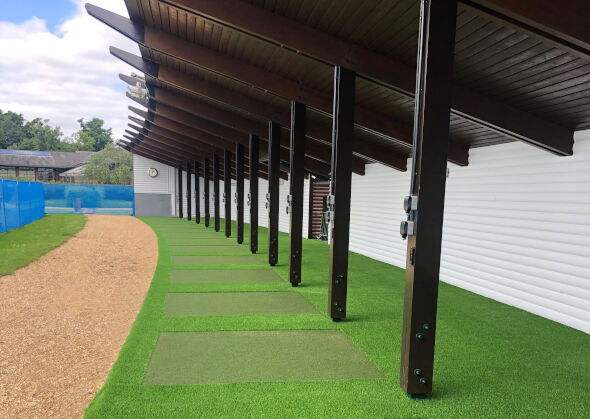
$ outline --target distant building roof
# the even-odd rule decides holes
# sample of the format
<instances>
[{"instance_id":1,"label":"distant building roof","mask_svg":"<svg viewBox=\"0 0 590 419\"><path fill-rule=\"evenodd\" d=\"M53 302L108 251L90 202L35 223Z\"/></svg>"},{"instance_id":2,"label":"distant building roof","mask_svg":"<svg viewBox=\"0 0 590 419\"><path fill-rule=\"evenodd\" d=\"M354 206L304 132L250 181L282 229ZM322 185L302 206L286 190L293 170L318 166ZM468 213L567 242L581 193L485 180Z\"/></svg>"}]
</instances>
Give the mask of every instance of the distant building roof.
<instances>
[{"instance_id":1,"label":"distant building roof","mask_svg":"<svg viewBox=\"0 0 590 419\"><path fill-rule=\"evenodd\" d=\"M51 152L41 151L19 150L8 150L0 149L0 166L32 167L43 168L48 168L69 169L88 162L88 160L94 152L87 151L65 152Z\"/></svg>"}]
</instances>

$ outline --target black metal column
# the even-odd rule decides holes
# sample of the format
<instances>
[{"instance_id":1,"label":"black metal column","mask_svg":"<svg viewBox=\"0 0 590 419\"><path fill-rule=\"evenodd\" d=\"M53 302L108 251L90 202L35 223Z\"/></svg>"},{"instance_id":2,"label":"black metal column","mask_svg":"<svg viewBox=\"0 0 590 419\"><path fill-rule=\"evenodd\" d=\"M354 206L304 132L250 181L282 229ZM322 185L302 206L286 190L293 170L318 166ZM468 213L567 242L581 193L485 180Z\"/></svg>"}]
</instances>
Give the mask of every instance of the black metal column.
<instances>
[{"instance_id":1,"label":"black metal column","mask_svg":"<svg viewBox=\"0 0 590 419\"><path fill-rule=\"evenodd\" d=\"M191 181L191 172L192 174L191 166L190 162L187 162L186 166L187 178L187 183L186 187L187 193L187 220L190 221L192 220L192 210Z\"/></svg>"},{"instance_id":2,"label":"black metal column","mask_svg":"<svg viewBox=\"0 0 590 419\"><path fill-rule=\"evenodd\" d=\"M231 150L224 150L224 194L225 224L225 236L229 238L231 235L231 161L232 157L231 154Z\"/></svg>"},{"instance_id":3,"label":"black metal column","mask_svg":"<svg viewBox=\"0 0 590 419\"><path fill-rule=\"evenodd\" d=\"M291 106L290 154L290 194L288 198L288 210L290 218L290 240L289 279L293 287L297 286L301 281L302 257L303 204L304 184L305 131L306 129L306 107L304 104L292 101Z\"/></svg>"},{"instance_id":4,"label":"black metal column","mask_svg":"<svg viewBox=\"0 0 590 419\"><path fill-rule=\"evenodd\" d=\"M194 191L195 195L195 220L198 225L200 222L200 165L198 161L194 161L195 181L195 187Z\"/></svg>"},{"instance_id":5,"label":"black metal column","mask_svg":"<svg viewBox=\"0 0 590 419\"><path fill-rule=\"evenodd\" d=\"M330 257L329 313L332 319L339 320L346 317L346 308L348 269L349 230L350 220L350 199L352 168L352 139L354 119L355 87L355 73L341 67L335 67L334 76L333 126L332 135L332 174L329 199L331 228Z\"/></svg>"},{"instance_id":6,"label":"black metal column","mask_svg":"<svg viewBox=\"0 0 590 419\"><path fill-rule=\"evenodd\" d=\"M250 133L249 140L249 185L250 191L248 195L248 200L250 207L250 249L252 253L256 253L258 250L258 173L259 151L259 137Z\"/></svg>"},{"instance_id":7,"label":"black metal column","mask_svg":"<svg viewBox=\"0 0 590 419\"><path fill-rule=\"evenodd\" d=\"M242 244L244 239L244 145L238 143L236 146L236 192L237 214L237 243Z\"/></svg>"},{"instance_id":8,"label":"black metal column","mask_svg":"<svg viewBox=\"0 0 590 419\"><path fill-rule=\"evenodd\" d=\"M268 259L269 263L272 267L278 263L278 231L279 209L279 185L280 163L280 125L270 120L269 125L268 165L268 182L269 184L267 196L267 206L269 215L268 232L268 246L269 244Z\"/></svg>"},{"instance_id":9,"label":"black metal column","mask_svg":"<svg viewBox=\"0 0 590 419\"><path fill-rule=\"evenodd\" d=\"M209 159L205 157L204 166L204 201L205 223L205 227L209 227L210 221L210 200L209 196L210 182L210 170L209 165L210 167Z\"/></svg>"},{"instance_id":10,"label":"black metal column","mask_svg":"<svg viewBox=\"0 0 590 419\"><path fill-rule=\"evenodd\" d=\"M220 231L220 204L219 195L220 177L220 173L219 156L216 154L214 154L213 168L214 172L214 227L216 232Z\"/></svg>"},{"instance_id":11,"label":"black metal column","mask_svg":"<svg viewBox=\"0 0 590 419\"><path fill-rule=\"evenodd\" d=\"M400 378L400 385L409 395L421 395L432 391L437 304L441 246L446 179L447 153L449 138L449 125L457 9L457 0L422 0L421 5L418 49L414 121L414 141L410 195L404 204L409 220L403 223L400 230L404 236L408 235Z\"/></svg>"},{"instance_id":12,"label":"black metal column","mask_svg":"<svg viewBox=\"0 0 590 419\"><path fill-rule=\"evenodd\" d=\"M182 165L178 165L177 169L178 175L178 203L179 213L178 211L179 218L183 218L183 201L182 197L183 193L182 182Z\"/></svg>"}]
</instances>

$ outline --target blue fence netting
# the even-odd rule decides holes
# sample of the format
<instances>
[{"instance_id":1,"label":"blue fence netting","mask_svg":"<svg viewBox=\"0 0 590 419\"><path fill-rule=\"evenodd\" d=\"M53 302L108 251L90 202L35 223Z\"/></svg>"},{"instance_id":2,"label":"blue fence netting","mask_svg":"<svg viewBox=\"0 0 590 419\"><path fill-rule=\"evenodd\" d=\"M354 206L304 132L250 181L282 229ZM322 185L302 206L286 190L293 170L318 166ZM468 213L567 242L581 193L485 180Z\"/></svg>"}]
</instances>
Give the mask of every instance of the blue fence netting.
<instances>
[{"instance_id":1,"label":"blue fence netting","mask_svg":"<svg viewBox=\"0 0 590 419\"><path fill-rule=\"evenodd\" d=\"M133 186L127 185L91 185L69 184L53 184L45 183L43 187L45 195L45 211L49 214L79 213L94 214L134 215L134 190Z\"/></svg>"},{"instance_id":2,"label":"blue fence netting","mask_svg":"<svg viewBox=\"0 0 590 419\"><path fill-rule=\"evenodd\" d=\"M28 224L43 217L45 212L45 205L43 185L38 182L31 182L0 179L0 233L2 233Z\"/></svg>"}]
</instances>

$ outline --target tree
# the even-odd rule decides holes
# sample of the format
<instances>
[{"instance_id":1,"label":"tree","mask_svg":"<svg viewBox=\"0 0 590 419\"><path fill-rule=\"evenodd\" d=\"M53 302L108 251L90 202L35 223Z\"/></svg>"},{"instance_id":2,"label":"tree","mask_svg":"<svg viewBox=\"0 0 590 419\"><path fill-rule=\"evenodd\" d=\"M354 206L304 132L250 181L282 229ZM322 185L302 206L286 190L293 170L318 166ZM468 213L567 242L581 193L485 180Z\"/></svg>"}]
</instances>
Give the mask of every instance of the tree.
<instances>
[{"instance_id":1,"label":"tree","mask_svg":"<svg viewBox=\"0 0 590 419\"><path fill-rule=\"evenodd\" d=\"M40 118L35 118L34 120L27 122L24 126L25 137L18 142L11 145L10 149L47 151L54 151L58 150L62 141L61 138L62 134L59 127L52 127L48 124L49 120L43 120Z\"/></svg>"},{"instance_id":2,"label":"tree","mask_svg":"<svg viewBox=\"0 0 590 419\"><path fill-rule=\"evenodd\" d=\"M102 150L92 155L89 160L83 172L83 175L87 181L95 182L101 184L113 184L126 185L131 184L133 176L132 169L132 155L128 151L115 147L111 142Z\"/></svg>"},{"instance_id":3,"label":"tree","mask_svg":"<svg viewBox=\"0 0 590 419\"><path fill-rule=\"evenodd\" d=\"M5 149L15 144L20 142L27 137L25 127L25 120L21 114L17 114L11 111L4 113L0 110L0 147Z\"/></svg>"},{"instance_id":4,"label":"tree","mask_svg":"<svg viewBox=\"0 0 590 419\"><path fill-rule=\"evenodd\" d=\"M85 123L83 118L79 119L78 121L81 127L81 128L78 134L82 135L83 132L85 136L85 140L87 140L89 135L94 140L94 145L93 151L99 151L105 148L109 143L113 143L112 136L112 129L110 128L107 129L103 128L104 122L103 120L96 117Z\"/></svg>"}]
</instances>

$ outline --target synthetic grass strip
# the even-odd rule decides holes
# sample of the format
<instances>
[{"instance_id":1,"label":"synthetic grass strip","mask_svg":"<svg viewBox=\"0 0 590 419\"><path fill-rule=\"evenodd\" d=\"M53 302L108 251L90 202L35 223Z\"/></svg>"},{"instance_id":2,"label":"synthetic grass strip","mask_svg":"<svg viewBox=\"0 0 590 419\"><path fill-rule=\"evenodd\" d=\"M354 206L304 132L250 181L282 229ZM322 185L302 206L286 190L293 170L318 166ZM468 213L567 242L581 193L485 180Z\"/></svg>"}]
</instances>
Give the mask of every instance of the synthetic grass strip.
<instances>
[{"instance_id":1,"label":"synthetic grass strip","mask_svg":"<svg viewBox=\"0 0 590 419\"><path fill-rule=\"evenodd\" d=\"M227 245L232 242L228 239L219 239L217 235L215 237L185 238L176 238L176 237L168 239L168 245L192 245L196 246L203 245L207 246L220 245Z\"/></svg>"},{"instance_id":2,"label":"synthetic grass strip","mask_svg":"<svg viewBox=\"0 0 590 419\"><path fill-rule=\"evenodd\" d=\"M173 283L196 284L203 283L201 284L230 283L269 283L284 282L282 278L271 269L205 269L200 270L175 270L170 273L170 281Z\"/></svg>"},{"instance_id":3,"label":"synthetic grass strip","mask_svg":"<svg viewBox=\"0 0 590 419\"><path fill-rule=\"evenodd\" d=\"M285 292L228 292L216 293L212 292L202 293L169 293L167 297L163 315L172 317L193 316L229 316L252 315L309 314L320 314L300 293L287 291Z\"/></svg>"},{"instance_id":4,"label":"synthetic grass strip","mask_svg":"<svg viewBox=\"0 0 590 419\"><path fill-rule=\"evenodd\" d=\"M220 384L225 383L272 381L304 381L358 379L376 379L385 377L342 332L334 330L301 330L297 331L245 331L182 333L161 333L153 353L143 385L154 385Z\"/></svg>"},{"instance_id":5,"label":"synthetic grass strip","mask_svg":"<svg viewBox=\"0 0 590 419\"><path fill-rule=\"evenodd\" d=\"M219 245L209 246L205 245L191 246L180 246L176 245L174 246L170 246L170 252L192 252L196 254L201 253L209 253L213 252L226 253L249 253L247 249L243 247L235 245Z\"/></svg>"},{"instance_id":6,"label":"synthetic grass strip","mask_svg":"<svg viewBox=\"0 0 590 419\"><path fill-rule=\"evenodd\" d=\"M288 281L289 241L287 234L279 233L279 264L272 269L284 279L283 283L253 284L171 284L170 271L184 269L170 264L169 243L156 224L165 221L191 228L195 221L142 217L158 235L159 259L156 271L142 308L124 345L104 385L84 414L88 418L147 417L170 418L188 417L211 418L245 417L284 418L288 417L357 418L475 418L479 417L510 418L575 418L590 417L589 389L590 377L590 335L445 283L440 283L436 338L436 357L434 371L434 393L425 400L410 400L399 387L400 348L404 289L404 270L351 252L349 260L347 320L334 324L326 314L328 289L329 245L311 239L303 241L302 286L292 289ZM245 382L226 385L146 386L142 384L160 332L178 332L266 330L339 329L386 375L387 379L273 382ZM320 311L323 315L184 317L161 317L169 290L188 291L265 291L264 286L274 290L291 290L300 293ZM259 227L260 265L250 267L267 269L267 228ZM244 248L249 244L249 228L245 227ZM207 266L191 266L186 269L212 269Z\"/></svg>"},{"instance_id":7,"label":"synthetic grass strip","mask_svg":"<svg viewBox=\"0 0 590 419\"><path fill-rule=\"evenodd\" d=\"M189 255L172 255L171 260L172 264L179 265L193 264L196 265L233 265L260 265L264 263L261 260L254 256L250 255L222 255L224 256L216 255L207 256Z\"/></svg>"}]
</instances>

